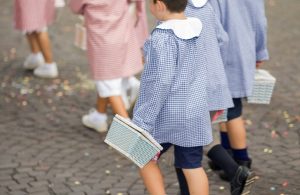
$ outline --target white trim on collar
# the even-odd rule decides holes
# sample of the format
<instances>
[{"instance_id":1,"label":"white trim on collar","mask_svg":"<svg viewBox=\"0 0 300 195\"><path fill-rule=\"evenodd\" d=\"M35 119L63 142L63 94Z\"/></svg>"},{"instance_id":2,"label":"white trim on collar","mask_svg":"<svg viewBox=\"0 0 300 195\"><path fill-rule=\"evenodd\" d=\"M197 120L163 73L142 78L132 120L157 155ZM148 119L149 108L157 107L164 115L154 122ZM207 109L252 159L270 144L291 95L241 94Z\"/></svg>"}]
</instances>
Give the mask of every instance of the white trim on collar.
<instances>
[{"instance_id":1,"label":"white trim on collar","mask_svg":"<svg viewBox=\"0 0 300 195\"><path fill-rule=\"evenodd\" d=\"M196 7L200 8L204 6L208 1L209 0L191 0L192 4Z\"/></svg>"},{"instance_id":2,"label":"white trim on collar","mask_svg":"<svg viewBox=\"0 0 300 195\"><path fill-rule=\"evenodd\" d=\"M156 28L161 29L171 29L177 37L181 38L182 39L191 39L199 36L202 30L202 22L197 18L192 17L188 17L187 19L182 20L174 19L165 21L158 25Z\"/></svg>"}]
</instances>

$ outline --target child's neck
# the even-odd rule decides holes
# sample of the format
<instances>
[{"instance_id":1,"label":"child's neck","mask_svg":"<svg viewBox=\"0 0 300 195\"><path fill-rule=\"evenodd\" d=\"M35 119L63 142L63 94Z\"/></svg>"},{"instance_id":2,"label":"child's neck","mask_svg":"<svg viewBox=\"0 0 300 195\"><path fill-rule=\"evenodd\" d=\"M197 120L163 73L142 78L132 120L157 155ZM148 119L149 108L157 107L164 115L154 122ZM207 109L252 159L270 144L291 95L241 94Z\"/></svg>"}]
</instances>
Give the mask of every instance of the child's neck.
<instances>
[{"instance_id":1,"label":"child's neck","mask_svg":"<svg viewBox=\"0 0 300 195\"><path fill-rule=\"evenodd\" d=\"M173 20L171 19L175 20L173 19L177 20L175 19L179 20L183 20L187 18L186 17L184 13L185 12L181 12L179 13L170 13L166 14L162 20L162 21Z\"/></svg>"}]
</instances>

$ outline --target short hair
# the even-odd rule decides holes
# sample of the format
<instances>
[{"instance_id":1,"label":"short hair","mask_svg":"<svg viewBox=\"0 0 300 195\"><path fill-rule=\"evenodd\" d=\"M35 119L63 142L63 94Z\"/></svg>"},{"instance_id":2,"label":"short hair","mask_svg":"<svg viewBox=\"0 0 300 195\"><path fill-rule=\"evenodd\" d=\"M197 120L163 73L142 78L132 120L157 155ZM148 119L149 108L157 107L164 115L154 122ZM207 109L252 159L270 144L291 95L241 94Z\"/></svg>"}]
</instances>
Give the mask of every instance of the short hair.
<instances>
[{"instance_id":1,"label":"short hair","mask_svg":"<svg viewBox=\"0 0 300 195\"><path fill-rule=\"evenodd\" d=\"M169 11L175 13L179 13L184 11L187 5L188 0L153 0L155 4L156 3L158 2L156 1L162 1L166 6Z\"/></svg>"}]
</instances>

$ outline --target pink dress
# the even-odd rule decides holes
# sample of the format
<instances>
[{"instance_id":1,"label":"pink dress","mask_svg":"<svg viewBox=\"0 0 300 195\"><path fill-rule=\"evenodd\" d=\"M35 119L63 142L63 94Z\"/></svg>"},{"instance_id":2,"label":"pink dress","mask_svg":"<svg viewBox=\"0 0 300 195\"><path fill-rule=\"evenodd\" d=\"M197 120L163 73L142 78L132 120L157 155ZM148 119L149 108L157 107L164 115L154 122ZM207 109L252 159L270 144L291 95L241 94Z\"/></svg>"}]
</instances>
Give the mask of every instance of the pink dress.
<instances>
[{"instance_id":1,"label":"pink dress","mask_svg":"<svg viewBox=\"0 0 300 195\"><path fill-rule=\"evenodd\" d=\"M55 6L54 8L55 3L54 0L15 0L14 3L14 25L16 29L27 32L40 31L44 28L46 27L53 22L55 14Z\"/></svg>"},{"instance_id":2,"label":"pink dress","mask_svg":"<svg viewBox=\"0 0 300 195\"><path fill-rule=\"evenodd\" d=\"M136 27L137 33L137 37L139 41L140 47L143 48L145 42L149 35L148 26L147 16L146 9L145 1L140 1L140 10L138 10L139 14L139 20Z\"/></svg>"},{"instance_id":3,"label":"pink dress","mask_svg":"<svg viewBox=\"0 0 300 195\"><path fill-rule=\"evenodd\" d=\"M128 7L128 0L71 0L69 5L73 12L84 15L87 32L87 46L88 58L92 74L93 80L105 80L128 77L138 73L142 70L142 59L139 47L139 42L136 35L135 22L129 12Z\"/></svg>"}]
</instances>

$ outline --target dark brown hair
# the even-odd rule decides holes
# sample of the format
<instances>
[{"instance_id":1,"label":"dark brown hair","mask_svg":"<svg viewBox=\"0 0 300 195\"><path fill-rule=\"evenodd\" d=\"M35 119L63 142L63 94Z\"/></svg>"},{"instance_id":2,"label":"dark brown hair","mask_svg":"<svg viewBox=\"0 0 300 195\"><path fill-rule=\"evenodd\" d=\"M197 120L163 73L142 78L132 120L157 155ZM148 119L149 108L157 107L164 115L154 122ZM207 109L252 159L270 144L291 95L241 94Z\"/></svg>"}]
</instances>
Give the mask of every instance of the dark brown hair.
<instances>
[{"instance_id":1,"label":"dark brown hair","mask_svg":"<svg viewBox=\"0 0 300 195\"><path fill-rule=\"evenodd\" d=\"M175 13L179 13L184 11L187 5L188 0L153 0L154 3L157 3L157 1L162 1L166 6L169 11Z\"/></svg>"}]
</instances>

